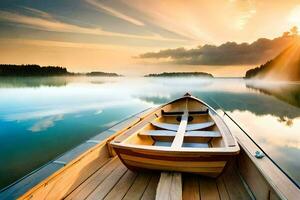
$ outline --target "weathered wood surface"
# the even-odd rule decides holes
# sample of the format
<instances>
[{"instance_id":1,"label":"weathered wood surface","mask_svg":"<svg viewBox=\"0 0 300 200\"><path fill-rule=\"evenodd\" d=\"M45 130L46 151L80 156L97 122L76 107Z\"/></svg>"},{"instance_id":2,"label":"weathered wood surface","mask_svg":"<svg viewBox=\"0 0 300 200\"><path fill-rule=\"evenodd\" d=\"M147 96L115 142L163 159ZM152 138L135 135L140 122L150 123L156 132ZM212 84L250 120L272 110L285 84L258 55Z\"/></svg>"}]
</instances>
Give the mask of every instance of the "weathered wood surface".
<instances>
[{"instance_id":1,"label":"weathered wood surface","mask_svg":"<svg viewBox=\"0 0 300 200\"><path fill-rule=\"evenodd\" d=\"M154 172L133 172L127 169L120 161L117 156L113 158L110 158L97 170L85 180L80 182L66 197L58 196L56 195L60 193L55 186L52 190L43 191L44 196L38 196L54 199L59 199L63 198L69 200L85 199L89 200L114 199L126 199L130 200L141 199L145 200L162 199L193 199L197 200L208 199L219 199L224 200L229 199L233 200L238 199L250 199L250 197L236 172L231 167L225 171L225 173L218 178L207 178L197 175L191 174L166 172L161 174ZM62 188L70 186L66 185Z\"/></svg>"},{"instance_id":2,"label":"weathered wood surface","mask_svg":"<svg viewBox=\"0 0 300 200\"><path fill-rule=\"evenodd\" d=\"M161 176L157 187L156 198L154 199L159 200L164 200L168 199L169 200L181 200L182 198L182 180L181 173L163 172L162 171Z\"/></svg>"}]
</instances>

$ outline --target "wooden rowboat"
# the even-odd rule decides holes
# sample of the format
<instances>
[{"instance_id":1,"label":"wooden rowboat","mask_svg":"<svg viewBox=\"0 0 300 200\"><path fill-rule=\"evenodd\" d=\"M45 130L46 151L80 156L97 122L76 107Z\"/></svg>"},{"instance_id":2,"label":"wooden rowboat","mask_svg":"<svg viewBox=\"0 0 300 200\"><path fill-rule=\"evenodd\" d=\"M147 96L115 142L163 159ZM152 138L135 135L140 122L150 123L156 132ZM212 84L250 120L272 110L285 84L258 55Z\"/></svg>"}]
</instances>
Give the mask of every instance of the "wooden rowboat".
<instances>
[{"instance_id":1,"label":"wooden rowboat","mask_svg":"<svg viewBox=\"0 0 300 200\"><path fill-rule=\"evenodd\" d=\"M126 131L117 137L110 143L122 162L130 169L135 170L150 170L171 171L195 173L212 177L216 177L221 174L227 162L235 155L239 154L239 147L236 141L223 121L212 108L200 100L186 93L183 97L159 107L154 112Z\"/></svg>"}]
</instances>

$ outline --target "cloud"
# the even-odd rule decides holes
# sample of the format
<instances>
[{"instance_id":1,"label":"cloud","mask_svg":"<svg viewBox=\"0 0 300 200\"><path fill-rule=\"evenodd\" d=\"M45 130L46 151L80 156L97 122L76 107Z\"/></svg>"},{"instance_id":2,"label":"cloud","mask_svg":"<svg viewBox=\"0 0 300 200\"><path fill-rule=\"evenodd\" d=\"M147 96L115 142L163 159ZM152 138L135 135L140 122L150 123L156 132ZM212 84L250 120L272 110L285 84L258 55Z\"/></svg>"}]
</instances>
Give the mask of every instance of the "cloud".
<instances>
[{"instance_id":1,"label":"cloud","mask_svg":"<svg viewBox=\"0 0 300 200\"><path fill-rule=\"evenodd\" d=\"M227 42L218 46L212 45L208 45L200 46L196 48L192 49L179 48L175 49L170 49L162 50L158 52L150 52L139 55L138 58L145 59L160 59L160 61L165 62L167 61L173 63L177 64L192 65L249 65L260 64L274 57L278 54L284 49L290 45L296 40L295 36L281 36L283 37L276 38L272 40L263 38L261 38L252 43L243 43L239 44L234 42Z\"/></svg>"},{"instance_id":2,"label":"cloud","mask_svg":"<svg viewBox=\"0 0 300 200\"><path fill-rule=\"evenodd\" d=\"M30 13L34 15L36 15L46 19L53 19L53 17L49 14L48 13L34 8L24 6L21 8L23 8Z\"/></svg>"},{"instance_id":3,"label":"cloud","mask_svg":"<svg viewBox=\"0 0 300 200\"><path fill-rule=\"evenodd\" d=\"M66 106L66 105L62 108L56 108L58 107L52 108L47 108L49 107L40 110L27 112L9 114L3 117L5 118L2 118L6 121L23 121L42 118L46 118L48 117L50 118L54 116L59 116L63 115L72 114L83 112L91 110L96 110L95 112L102 110L105 108L128 104L131 101L123 100L121 101L117 100L115 101L105 102L99 103L87 104L72 106L73 105Z\"/></svg>"},{"instance_id":4,"label":"cloud","mask_svg":"<svg viewBox=\"0 0 300 200\"><path fill-rule=\"evenodd\" d=\"M0 11L0 21L4 21L23 25L33 29L48 31L58 32L77 33L94 35L111 36L139 39L149 40L168 41L184 41L184 40L165 38L157 34L147 35L139 35L129 34L114 32L105 31L100 28L92 28L84 27L63 22L55 19L50 15L45 19L45 12L41 11L43 16L35 17L25 15L17 13L5 11ZM34 9L36 14L39 10ZM41 15L41 13L38 14Z\"/></svg>"},{"instance_id":5,"label":"cloud","mask_svg":"<svg viewBox=\"0 0 300 200\"><path fill-rule=\"evenodd\" d=\"M96 0L86 0L86 2L90 4L94 8L98 10L103 10L110 14L111 15L126 21L139 26L144 26L144 23L140 21L122 13L110 7L104 5Z\"/></svg>"},{"instance_id":6,"label":"cloud","mask_svg":"<svg viewBox=\"0 0 300 200\"><path fill-rule=\"evenodd\" d=\"M38 132L46 130L49 128L54 126L56 121L64 120L63 119L63 115L55 115L57 116L53 116L40 120L42 121L39 121L33 125L33 126L28 129L29 130L33 132Z\"/></svg>"}]
</instances>

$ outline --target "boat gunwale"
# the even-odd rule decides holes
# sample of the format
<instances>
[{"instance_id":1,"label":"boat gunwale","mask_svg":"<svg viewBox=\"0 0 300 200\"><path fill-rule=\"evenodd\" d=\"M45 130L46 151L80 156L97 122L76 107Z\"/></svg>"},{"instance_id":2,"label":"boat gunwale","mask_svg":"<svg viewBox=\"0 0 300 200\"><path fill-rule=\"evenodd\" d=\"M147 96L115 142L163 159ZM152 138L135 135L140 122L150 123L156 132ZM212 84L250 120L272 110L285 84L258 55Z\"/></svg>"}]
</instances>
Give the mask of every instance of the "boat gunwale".
<instances>
[{"instance_id":1,"label":"boat gunwale","mask_svg":"<svg viewBox=\"0 0 300 200\"><path fill-rule=\"evenodd\" d=\"M203 153L208 154L210 153L214 155L216 154L222 155L227 153L230 154L230 153L234 155L239 153L240 147L237 145L233 147L213 147L205 148L185 147L181 147L180 149L176 149L171 147L160 146L144 145L137 145L129 144L117 143L111 142L111 145L116 148L119 148L133 150L140 150L138 151L144 150L148 152L155 152L159 151L164 152L188 154L191 153L195 154L199 154Z\"/></svg>"}]
</instances>

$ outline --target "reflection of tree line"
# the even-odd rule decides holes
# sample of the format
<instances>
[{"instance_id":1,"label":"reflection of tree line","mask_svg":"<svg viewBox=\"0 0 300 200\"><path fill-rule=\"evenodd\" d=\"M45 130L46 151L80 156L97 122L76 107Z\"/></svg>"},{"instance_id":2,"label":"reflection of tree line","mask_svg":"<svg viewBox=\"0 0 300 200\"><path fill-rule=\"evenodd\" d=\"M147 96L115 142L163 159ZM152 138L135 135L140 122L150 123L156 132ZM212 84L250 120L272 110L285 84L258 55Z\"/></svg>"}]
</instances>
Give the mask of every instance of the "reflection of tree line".
<instances>
[{"instance_id":1,"label":"reflection of tree line","mask_svg":"<svg viewBox=\"0 0 300 200\"><path fill-rule=\"evenodd\" d=\"M82 81L86 81L92 84L103 84L107 82L105 79L105 81L101 80L94 80L90 78L88 79L79 79L75 77L63 76L53 76L49 77L0 77L0 88L12 88L33 87L39 87L43 86L54 87L62 87L72 82Z\"/></svg>"},{"instance_id":2,"label":"reflection of tree line","mask_svg":"<svg viewBox=\"0 0 300 200\"><path fill-rule=\"evenodd\" d=\"M15 87L39 87L44 86L55 87L66 86L69 81L70 80L64 77L1 77L0 80L0 88Z\"/></svg>"},{"instance_id":3,"label":"reflection of tree line","mask_svg":"<svg viewBox=\"0 0 300 200\"><path fill-rule=\"evenodd\" d=\"M253 82L248 82L246 85L247 88L253 89L260 92L264 94L271 95L279 99L292 105L300 108L300 84L295 83L285 84L275 83L271 85L272 84L267 84L269 85Z\"/></svg>"},{"instance_id":4,"label":"reflection of tree line","mask_svg":"<svg viewBox=\"0 0 300 200\"><path fill-rule=\"evenodd\" d=\"M192 91L192 95L199 97L213 107L217 109L216 103L221 106L224 110L232 112L236 110L241 111L248 111L260 116L270 114L279 117L279 121L286 123L288 125L292 125L292 119L300 116L300 109L294 107L281 101L277 101L267 96L261 94L253 93L236 93L230 92L208 91L202 92L198 91L196 92ZM172 94L170 98L164 98L153 96L154 97L146 96L141 96L138 98L149 103L160 104L167 102L170 100L180 96L182 94Z\"/></svg>"}]
</instances>

